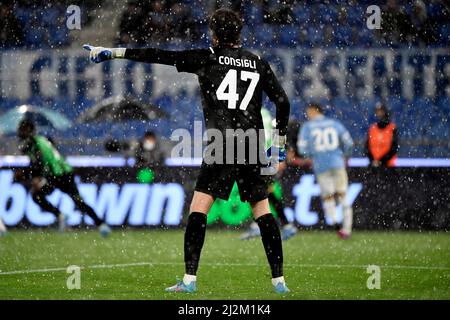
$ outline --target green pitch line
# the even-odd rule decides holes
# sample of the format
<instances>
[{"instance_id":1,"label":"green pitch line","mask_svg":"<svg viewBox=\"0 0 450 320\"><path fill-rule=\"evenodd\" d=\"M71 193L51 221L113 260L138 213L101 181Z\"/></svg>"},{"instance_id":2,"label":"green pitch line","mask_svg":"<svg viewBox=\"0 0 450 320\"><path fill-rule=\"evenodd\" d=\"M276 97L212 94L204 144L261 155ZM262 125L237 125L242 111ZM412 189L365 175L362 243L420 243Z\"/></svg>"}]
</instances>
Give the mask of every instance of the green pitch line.
<instances>
[{"instance_id":1,"label":"green pitch line","mask_svg":"<svg viewBox=\"0 0 450 320\"><path fill-rule=\"evenodd\" d=\"M182 230L158 231L117 231L108 239L101 239L96 232L74 231L66 233L13 231L6 237L0 239L0 299L276 299L280 297L271 292L270 272L260 239L243 242L239 240L239 233L235 231L208 230L205 246L198 275L198 293L189 295L164 293L164 288L173 284L177 277L183 276L183 234ZM301 232L298 236L284 243L286 279L293 293L281 298L287 299L450 299L450 236L445 233L403 233L357 232L350 241L340 241L332 232ZM70 275L66 271L71 264L81 267L81 289L67 290L67 280ZM366 283L370 275L367 271L368 264L380 266L380 289L369 290Z\"/></svg>"}]
</instances>

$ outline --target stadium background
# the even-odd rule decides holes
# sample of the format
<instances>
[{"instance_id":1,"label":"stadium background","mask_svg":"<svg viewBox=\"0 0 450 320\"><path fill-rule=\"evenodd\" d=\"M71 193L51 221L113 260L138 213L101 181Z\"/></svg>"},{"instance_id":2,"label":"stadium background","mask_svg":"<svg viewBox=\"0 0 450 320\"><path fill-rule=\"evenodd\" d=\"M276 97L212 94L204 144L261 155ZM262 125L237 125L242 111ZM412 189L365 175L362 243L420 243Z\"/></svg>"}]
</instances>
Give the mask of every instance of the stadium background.
<instances>
[{"instance_id":1,"label":"stadium background","mask_svg":"<svg viewBox=\"0 0 450 320\"><path fill-rule=\"evenodd\" d=\"M85 124L76 122L70 129L62 131L47 127L43 133L52 137L63 154L74 156L98 156L98 167L120 167L127 163L128 154L109 153L103 146L108 139L128 140L137 139L150 129L157 133L167 144L172 131L177 128L193 129L194 120L202 120L201 105L197 84L193 76L176 73L171 67L116 61L97 65L91 64L80 46L87 42L94 45L140 47L147 45L163 48L180 49L208 46L207 16L217 5L228 4L240 10L245 21L243 45L252 48L270 61L290 97L292 108L291 120L304 121L303 107L310 101L319 101L327 106L326 113L342 120L349 129L356 143L354 155L356 160L364 158L364 144L369 124L373 122L375 103L385 101L393 112L393 119L398 125L401 139L399 155L402 159L441 159L424 165L449 165L445 158L450 158L450 48L450 22L448 5L443 1L424 2L426 18L417 28L405 26L405 20L414 23L422 13L413 2L397 1L403 9L387 8L385 2L369 1L238 1L233 4L226 1L71 1L47 2L22 0L1 4L2 24L0 63L0 116L23 104L46 107L64 114L73 121L86 110L105 98L120 96L155 105L166 113L167 117L144 122L106 123ZM448 226L448 198L449 170L442 168L438 175L433 176L442 193L437 194L437 210L428 210L433 215L439 210L437 229ZM0 152L3 167L22 165L24 158L4 156L18 155L16 139L13 135L0 131ZM433 192L423 189L425 169L411 168L403 179L411 178L407 188L413 200L421 193L433 197ZM383 10L383 29L370 31L366 26L366 7L377 3ZM78 4L81 10L81 30L69 30L66 23L72 12L65 12L70 4ZM9 197L3 191L0 202L5 221L11 225L17 224L10 214L14 208ZM124 179L114 177L111 181L99 180L100 184L129 182L136 176L128 170ZM2 170L1 185L10 190L15 188L9 181L9 169ZM73 162L83 168L77 169L80 175L87 162L94 165L95 158L75 158ZM181 179L184 189L192 179L191 171L180 167L179 171L187 175ZM397 203L397 210L404 211L405 201L398 201L395 196L387 201ZM23 207L22 214L40 214L36 208ZM363 167L365 161L354 161L355 166ZM403 219L398 227L408 227ZM273 112L273 106L267 101L266 106ZM375 203L369 210L380 210ZM379 227L392 226L381 221ZM404 166L415 166L413 160ZM429 218L424 225L431 227Z\"/></svg>"}]
</instances>

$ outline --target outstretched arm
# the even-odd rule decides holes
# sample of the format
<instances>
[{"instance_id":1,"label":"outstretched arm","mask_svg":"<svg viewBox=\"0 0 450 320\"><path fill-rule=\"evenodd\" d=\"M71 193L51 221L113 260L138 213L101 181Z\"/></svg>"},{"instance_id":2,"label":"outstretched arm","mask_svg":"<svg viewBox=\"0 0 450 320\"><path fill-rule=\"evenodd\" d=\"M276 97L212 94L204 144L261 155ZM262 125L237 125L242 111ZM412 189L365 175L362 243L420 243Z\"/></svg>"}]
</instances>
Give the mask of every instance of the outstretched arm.
<instances>
[{"instance_id":1,"label":"outstretched arm","mask_svg":"<svg viewBox=\"0 0 450 320\"><path fill-rule=\"evenodd\" d=\"M195 67L198 63L197 59L192 59L196 57L195 51L174 51L151 48L134 49L130 48L112 48L96 47L89 45L85 45L82 47L90 52L90 58L92 62L99 63L108 60L119 58L120 59L126 59L136 61L138 62L162 64L176 66L183 71L190 71L190 68Z\"/></svg>"},{"instance_id":2,"label":"outstretched arm","mask_svg":"<svg viewBox=\"0 0 450 320\"><path fill-rule=\"evenodd\" d=\"M85 45L82 47L90 52L90 58L93 62L98 63L108 60L119 58L148 63L157 63L171 65L175 65L180 59L180 52L164 50L152 48L135 49L119 48L114 48L96 47L89 45Z\"/></svg>"},{"instance_id":3,"label":"outstretched arm","mask_svg":"<svg viewBox=\"0 0 450 320\"><path fill-rule=\"evenodd\" d=\"M142 49L126 49L124 58L130 60L141 62L150 63L154 63L170 65L176 65L183 62L183 55L181 51L171 51L152 48L144 48Z\"/></svg>"}]
</instances>

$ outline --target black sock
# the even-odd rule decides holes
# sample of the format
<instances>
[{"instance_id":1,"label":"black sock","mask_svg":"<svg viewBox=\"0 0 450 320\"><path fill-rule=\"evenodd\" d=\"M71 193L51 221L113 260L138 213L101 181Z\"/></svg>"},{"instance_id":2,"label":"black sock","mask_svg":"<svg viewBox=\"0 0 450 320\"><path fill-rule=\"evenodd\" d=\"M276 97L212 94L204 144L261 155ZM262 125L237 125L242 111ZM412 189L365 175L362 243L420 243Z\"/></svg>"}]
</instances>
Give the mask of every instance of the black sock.
<instances>
[{"instance_id":1,"label":"black sock","mask_svg":"<svg viewBox=\"0 0 450 320\"><path fill-rule=\"evenodd\" d=\"M282 226L286 225L289 223L284 213L284 207L283 202L281 199L277 199L274 194L275 193L270 193L268 197L268 199L270 202L274 207L277 214L279 220Z\"/></svg>"},{"instance_id":2,"label":"black sock","mask_svg":"<svg viewBox=\"0 0 450 320\"><path fill-rule=\"evenodd\" d=\"M204 243L205 235L206 231L207 217L205 214L198 212L193 212L189 215L185 233L184 244L185 264L186 270L186 274L192 275L196 275L200 258L201 251Z\"/></svg>"},{"instance_id":3,"label":"black sock","mask_svg":"<svg viewBox=\"0 0 450 320\"><path fill-rule=\"evenodd\" d=\"M282 243L279 229L275 219L271 213L269 213L259 217L256 221L260 229L262 241L266 252L267 258L271 268L272 273L272 277L275 278L283 276L283 260Z\"/></svg>"}]
</instances>

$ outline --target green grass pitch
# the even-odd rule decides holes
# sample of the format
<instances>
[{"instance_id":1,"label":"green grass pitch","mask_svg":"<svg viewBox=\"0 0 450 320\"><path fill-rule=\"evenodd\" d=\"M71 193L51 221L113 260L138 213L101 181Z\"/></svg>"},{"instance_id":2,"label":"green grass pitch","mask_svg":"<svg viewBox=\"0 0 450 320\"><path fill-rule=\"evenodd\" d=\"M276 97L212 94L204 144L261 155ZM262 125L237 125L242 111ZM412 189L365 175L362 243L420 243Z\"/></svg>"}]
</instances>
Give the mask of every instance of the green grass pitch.
<instances>
[{"instance_id":1,"label":"green grass pitch","mask_svg":"<svg viewBox=\"0 0 450 320\"><path fill-rule=\"evenodd\" d=\"M341 241L333 232L317 231L300 232L298 236L284 243L285 265L285 277L292 292L284 296L279 296L271 292L270 274L261 240L239 241L239 232L213 229L208 230L198 275L197 294L164 293L164 288L174 284L177 276L182 277L184 272L183 259L183 230L116 230L110 238L103 239L94 231L72 231L62 234L52 231L11 231L6 237L0 238L0 299L330 299L450 299L450 237L448 233L378 232L356 232L351 240ZM70 265L81 266L81 290L68 290L66 283L69 276L66 269ZM381 289L367 289L367 265L378 265L381 269Z\"/></svg>"}]
</instances>

